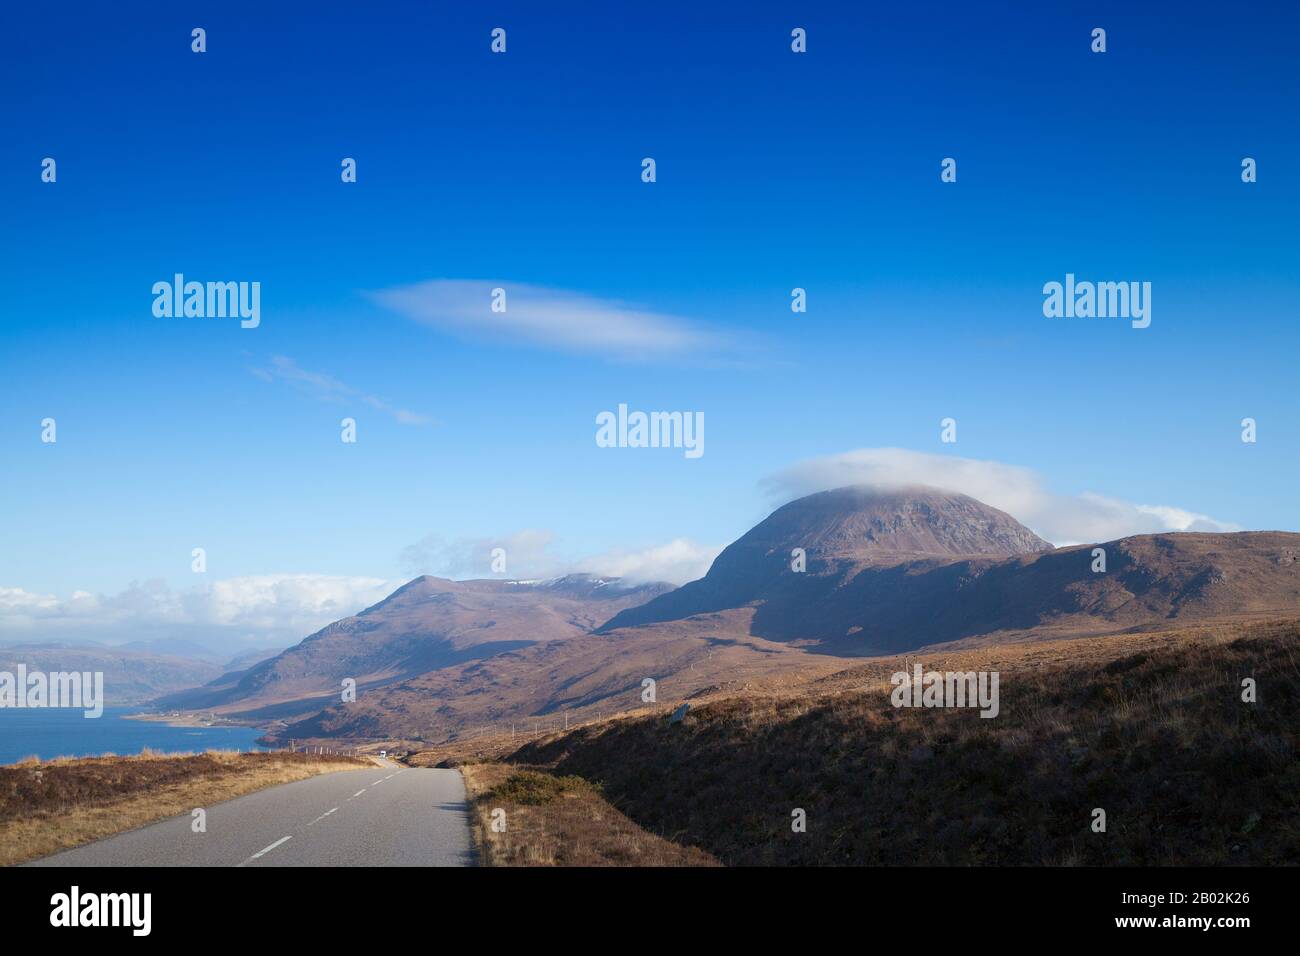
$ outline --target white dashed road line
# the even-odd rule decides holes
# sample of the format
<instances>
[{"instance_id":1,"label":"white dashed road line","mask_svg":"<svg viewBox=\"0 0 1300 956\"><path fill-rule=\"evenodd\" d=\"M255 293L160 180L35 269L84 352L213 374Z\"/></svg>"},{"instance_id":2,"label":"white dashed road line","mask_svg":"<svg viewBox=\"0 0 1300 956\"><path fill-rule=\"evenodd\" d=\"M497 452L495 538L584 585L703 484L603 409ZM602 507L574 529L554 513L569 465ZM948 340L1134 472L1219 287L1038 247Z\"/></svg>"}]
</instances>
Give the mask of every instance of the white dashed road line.
<instances>
[{"instance_id":1,"label":"white dashed road line","mask_svg":"<svg viewBox=\"0 0 1300 956\"><path fill-rule=\"evenodd\" d=\"M325 812L309 823L308 826L314 825L317 822L319 822L337 811L337 806Z\"/></svg>"},{"instance_id":2,"label":"white dashed road line","mask_svg":"<svg viewBox=\"0 0 1300 956\"><path fill-rule=\"evenodd\" d=\"M265 855L289 840L292 839L292 836L286 836L266 847L260 851L254 854L246 860L239 864L240 867L246 866L249 863Z\"/></svg>"}]
</instances>

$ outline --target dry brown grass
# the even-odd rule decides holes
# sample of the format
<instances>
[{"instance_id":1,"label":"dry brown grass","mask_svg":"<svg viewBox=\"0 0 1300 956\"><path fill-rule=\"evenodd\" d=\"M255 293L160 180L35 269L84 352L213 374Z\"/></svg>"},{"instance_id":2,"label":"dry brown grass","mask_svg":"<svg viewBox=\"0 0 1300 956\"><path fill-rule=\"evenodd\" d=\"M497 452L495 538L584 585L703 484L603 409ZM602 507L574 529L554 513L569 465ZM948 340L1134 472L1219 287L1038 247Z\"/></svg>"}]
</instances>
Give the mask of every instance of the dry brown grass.
<instances>
[{"instance_id":1,"label":"dry brown grass","mask_svg":"<svg viewBox=\"0 0 1300 956\"><path fill-rule=\"evenodd\" d=\"M33 758L0 768L0 866L18 864L201 807L206 807L260 789L329 772L374 764L369 759L332 755L320 756L297 753L243 753L215 751L194 755L166 755L148 751L138 755L39 761Z\"/></svg>"},{"instance_id":2,"label":"dry brown grass","mask_svg":"<svg viewBox=\"0 0 1300 956\"><path fill-rule=\"evenodd\" d=\"M470 794L474 823L474 836L483 864L493 866L717 866L712 857L697 848L680 846L641 828L611 806L592 785L577 777L559 777L527 768L493 763L476 763L459 766ZM506 812L506 832L492 832L491 813L499 808Z\"/></svg>"},{"instance_id":3,"label":"dry brown grass","mask_svg":"<svg viewBox=\"0 0 1300 956\"><path fill-rule=\"evenodd\" d=\"M731 697L695 707L681 725L649 717L615 721L524 746L510 759L600 783L607 798L639 824L706 849L728 864L1149 865L1274 865L1300 860L1300 626L1278 624L1229 630L1174 633L916 655L927 670L1000 670L1001 715L986 721L973 710L892 708L887 678L904 660L874 661L804 687L798 694ZM1258 703L1241 701L1241 680L1249 676L1258 681ZM807 833L793 833L790 823L794 807L807 811ZM1107 811L1107 833L1090 831L1095 806Z\"/></svg>"}]
</instances>

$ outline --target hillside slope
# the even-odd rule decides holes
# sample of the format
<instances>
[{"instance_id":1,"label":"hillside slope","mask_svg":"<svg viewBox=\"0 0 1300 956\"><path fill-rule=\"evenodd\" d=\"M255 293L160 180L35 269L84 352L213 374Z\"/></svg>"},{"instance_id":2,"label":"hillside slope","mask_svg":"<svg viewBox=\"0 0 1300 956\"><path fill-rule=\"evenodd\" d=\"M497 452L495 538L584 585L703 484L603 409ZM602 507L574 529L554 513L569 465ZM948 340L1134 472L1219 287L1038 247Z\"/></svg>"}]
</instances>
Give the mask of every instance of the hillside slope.
<instances>
[{"instance_id":1,"label":"hillside slope","mask_svg":"<svg viewBox=\"0 0 1300 956\"><path fill-rule=\"evenodd\" d=\"M1076 641L882 661L840 674L791 696L732 696L695 707L679 725L656 715L604 722L524 746L510 760L597 783L620 810L644 827L706 850L728 864L1011 865L1279 865L1300 857L1300 673L1296 665L1300 627L1292 621L1234 638L1218 633ZM1000 670L1001 708L995 719L964 708L896 709L890 704L889 672L921 662L926 669ZM1242 678L1257 680L1257 703L1242 701ZM1107 812L1106 833L1091 831L1095 807ZM796 834L790 825L796 808L806 813L806 832Z\"/></svg>"},{"instance_id":2,"label":"hillside slope","mask_svg":"<svg viewBox=\"0 0 1300 956\"><path fill-rule=\"evenodd\" d=\"M643 680L656 680L656 699L661 702L674 702L724 686L740 688L748 684L830 673L848 663L838 658L808 655L796 649L758 639L711 637L664 628L647 641L622 635L591 635L528 647L484 660L447 668L369 690L350 703L335 702L318 713L275 729L269 739L280 741L325 738L403 740L433 742L487 729L508 732L511 725L532 726L531 718L545 718L548 726L642 706Z\"/></svg>"}]
</instances>

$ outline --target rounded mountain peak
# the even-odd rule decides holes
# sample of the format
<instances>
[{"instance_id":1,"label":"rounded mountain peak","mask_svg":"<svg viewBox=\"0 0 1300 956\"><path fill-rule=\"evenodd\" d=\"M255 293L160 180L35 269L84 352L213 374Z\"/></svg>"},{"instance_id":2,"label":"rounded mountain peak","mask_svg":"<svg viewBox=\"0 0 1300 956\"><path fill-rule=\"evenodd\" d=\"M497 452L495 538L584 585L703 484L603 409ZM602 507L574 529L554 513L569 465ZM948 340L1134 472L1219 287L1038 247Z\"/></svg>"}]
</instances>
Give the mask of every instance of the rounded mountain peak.
<instances>
[{"instance_id":1,"label":"rounded mountain peak","mask_svg":"<svg viewBox=\"0 0 1300 956\"><path fill-rule=\"evenodd\" d=\"M1009 515L964 494L923 486L884 488L860 484L812 494L783 505L734 544L738 550L772 552L802 548L811 556L853 558L875 562L891 556L927 555L958 556L972 555L1005 556L1051 550L1052 546Z\"/></svg>"}]
</instances>

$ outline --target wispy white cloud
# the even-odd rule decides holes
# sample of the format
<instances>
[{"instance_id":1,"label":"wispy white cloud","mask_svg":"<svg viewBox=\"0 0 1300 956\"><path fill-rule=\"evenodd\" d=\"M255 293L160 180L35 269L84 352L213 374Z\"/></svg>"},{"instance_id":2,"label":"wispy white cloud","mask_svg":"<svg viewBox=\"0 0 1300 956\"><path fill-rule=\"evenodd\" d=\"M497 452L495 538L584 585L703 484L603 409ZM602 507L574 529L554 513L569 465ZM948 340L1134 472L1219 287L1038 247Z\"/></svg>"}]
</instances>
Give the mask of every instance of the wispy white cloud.
<instances>
[{"instance_id":1,"label":"wispy white cloud","mask_svg":"<svg viewBox=\"0 0 1300 956\"><path fill-rule=\"evenodd\" d=\"M326 373L310 371L301 367L290 357L274 356L267 367L250 367L249 372L266 382L284 382L299 391L319 401L342 405L362 404L388 415L401 424L420 425L432 424L433 419L405 408L395 406L389 401L349 385Z\"/></svg>"},{"instance_id":2,"label":"wispy white cloud","mask_svg":"<svg viewBox=\"0 0 1300 956\"><path fill-rule=\"evenodd\" d=\"M885 488L924 485L963 493L1010 514L1047 540L1059 545L1105 541L1136 534L1170 531L1235 531L1240 527L1190 510L1162 504L1138 504L1090 492L1067 496L1050 491L1043 476L1028 468L997 462L918 452L899 448L866 448L802 462L764 480L764 484L774 496L787 499L847 485L864 484Z\"/></svg>"},{"instance_id":3,"label":"wispy white cloud","mask_svg":"<svg viewBox=\"0 0 1300 956\"><path fill-rule=\"evenodd\" d=\"M0 586L0 638L9 641L98 641L111 644L162 638L185 638L219 649L292 644L329 623L381 600L404 582L377 578L300 574L237 577L213 581L184 590L173 590L158 580L135 583L115 595L78 591L66 598Z\"/></svg>"},{"instance_id":4,"label":"wispy white cloud","mask_svg":"<svg viewBox=\"0 0 1300 956\"><path fill-rule=\"evenodd\" d=\"M581 293L500 280L441 279L367 293L372 301L409 319L459 336L507 345L525 345L625 360L656 360L669 358L714 359L735 353L738 344L728 336L695 321ZM505 290L505 311L492 311L493 289Z\"/></svg>"}]
</instances>

